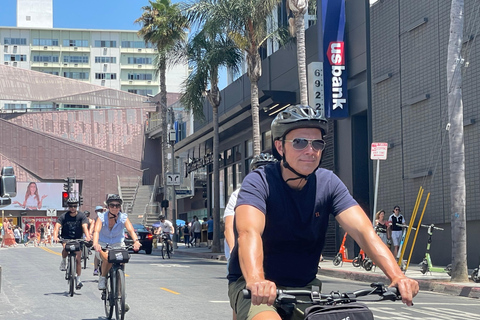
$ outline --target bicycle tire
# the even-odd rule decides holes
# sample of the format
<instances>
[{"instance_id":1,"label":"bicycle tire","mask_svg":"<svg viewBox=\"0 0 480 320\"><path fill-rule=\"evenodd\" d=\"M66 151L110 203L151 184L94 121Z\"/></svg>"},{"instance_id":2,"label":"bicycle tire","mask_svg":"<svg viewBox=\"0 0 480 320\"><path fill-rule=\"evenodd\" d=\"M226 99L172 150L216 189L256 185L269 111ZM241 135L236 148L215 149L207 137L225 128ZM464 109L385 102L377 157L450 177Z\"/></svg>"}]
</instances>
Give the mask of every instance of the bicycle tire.
<instances>
[{"instance_id":1,"label":"bicycle tire","mask_svg":"<svg viewBox=\"0 0 480 320\"><path fill-rule=\"evenodd\" d=\"M111 319L113 314L113 312L114 304L112 300L113 296L112 292L112 286L110 272L107 275L105 291L105 298L104 302L105 314L107 319Z\"/></svg>"},{"instance_id":2,"label":"bicycle tire","mask_svg":"<svg viewBox=\"0 0 480 320\"><path fill-rule=\"evenodd\" d=\"M166 254L169 260L171 258L170 245L168 241L166 243Z\"/></svg>"},{"instance_id":3,"label":"bicycle tire","mask_svg":"<svg viewBox=\"0 0 480 320\"><path fill-rule=\"evenodd\" d=\"M115 302L115 306L116 320L124 320L125 312L125 278L124 273L122 269L118 269L116 272L116 283Z\"/></svg>"},{"instance_id":4,"label":"bicycle tire","mask_svg":"<svg viewBox=\"0 0 480 320\"><path fill-rule=\"evenodd\" d=\"M450 264L448 264L444 270L447 272L448 276L451 276L452 270L452 265Z\"/></svg>"},{"instance_id":5,"label":"bicycle tire","mask_svg":"<svg viewBox=\"0 0 480 320\"><path fill-rule=\"evenodd\" d=\"M341 262L342 261L342 257L341 253L339 253L334 257L333 261L332 261L334 266L338 266Z\"/></svg>"},{"instance_id":6,"label":"bicycle tire","mask_svg":"<svg viewBox=\"0 0 480 320\"><path fill-rule=\"evenodd\" d=\"M165 259L165 245L166 244L162 243L161 251L162 259Z\"/></svg>"},{"instance_id":7,"label":"bicycle tire","mask_svg":"<svg viewBox=\"0 0 480 320\"><path fill-rule=\"evenodd\" d=\"M72 255L69 255L68 262L69 267L66 269L68 269L69 277L69 295L72 297L74 295L75 285L76 265L76 256Z\"/></svg>"},{"instance_id":8,"label":"bicycle tire","mask_svg":"<svg viewBox=\"0 0 480 320\"><path fill-rule=\"evenodd\" d=\"M87 265L88 255L88 248L84 245L82 245L82 253L83 265L83 269L86 269Z\"/></svg>"},{"instance_id":9,"label":"bicycle tire","mask_svg":"<svg viewBox=\"0 0 480 320\"><path fill-rule=\"evenodd\" d=\"M471 278L474 282L479 283L480 281L479 272L479 268L475 268L472 273Z\"/></svg>"}]
</instances>

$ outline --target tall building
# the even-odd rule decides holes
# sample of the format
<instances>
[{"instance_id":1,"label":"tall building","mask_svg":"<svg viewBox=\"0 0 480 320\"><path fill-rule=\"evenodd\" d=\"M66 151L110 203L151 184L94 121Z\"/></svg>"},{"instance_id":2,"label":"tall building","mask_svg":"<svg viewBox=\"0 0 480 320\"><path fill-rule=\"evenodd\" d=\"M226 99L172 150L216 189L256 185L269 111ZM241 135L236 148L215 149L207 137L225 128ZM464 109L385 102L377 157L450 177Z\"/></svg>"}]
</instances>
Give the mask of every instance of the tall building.
<instances>
[{"instance_id":1,"label":"tall building","mask_svg":"<svg viewBox=\"0 0 480 320\"><path fill-rule=\"evenodd\" d=\"M42 72L83 81L100 86L121 90L141 95L156 95L159 91L159 79L155 75L154 61L157 49L144 42L135 31L77 29L65 29L53 28L52 0L17 0L17 27L0 27L0 39L3 51L0 57L0 63L21 68ZM170 67L167 74L167 92L180 92L181 84L186 77L188 72L187 64ZM0 109L13 110L52 110L58 107L50 103L19 101L1 101ZM96 106L76 105L60 105L61 108L93 108Z\"/></svg>"}]
</instances>

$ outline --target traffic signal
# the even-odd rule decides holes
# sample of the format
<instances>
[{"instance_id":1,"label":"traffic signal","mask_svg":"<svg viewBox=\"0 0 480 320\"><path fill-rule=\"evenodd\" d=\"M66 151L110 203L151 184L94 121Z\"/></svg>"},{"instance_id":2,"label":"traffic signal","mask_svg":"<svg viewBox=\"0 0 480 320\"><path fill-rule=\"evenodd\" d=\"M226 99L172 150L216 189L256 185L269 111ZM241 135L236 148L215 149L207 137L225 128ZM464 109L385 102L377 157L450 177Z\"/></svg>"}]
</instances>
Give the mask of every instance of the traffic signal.
<instances>
[{"instance_id":1,"label":"traffic signal","mask_svg":"<svg viewBox=\"0 0 480 320\"><path fill-rule=\"evenodd\" d=\"M79 206L82 206L83 204L83 196L81 195L79 195Z\"/></svg>"},{"instance_id":2,"label":"traffic signal","mask_svg":"<svg viewBox=\"0 0 480 320\"><path fill-rule=\"evenodd\" d=\"M68 178L64 179L64 189L67 193L71 193L73 188L73 179L71 178Z\"/></svg>"},{"instance_id":3,"label":"traffic signal","mask_svg":"<svg viewBox=\"0 0 480 320\"><path fill-rule=\"evenodd\" d=\"M65 191L63 192L62 193L62 207L66 208L67 207L68 207L67 201L69 197L69 193Z\"/></svg>"}]
</instances>

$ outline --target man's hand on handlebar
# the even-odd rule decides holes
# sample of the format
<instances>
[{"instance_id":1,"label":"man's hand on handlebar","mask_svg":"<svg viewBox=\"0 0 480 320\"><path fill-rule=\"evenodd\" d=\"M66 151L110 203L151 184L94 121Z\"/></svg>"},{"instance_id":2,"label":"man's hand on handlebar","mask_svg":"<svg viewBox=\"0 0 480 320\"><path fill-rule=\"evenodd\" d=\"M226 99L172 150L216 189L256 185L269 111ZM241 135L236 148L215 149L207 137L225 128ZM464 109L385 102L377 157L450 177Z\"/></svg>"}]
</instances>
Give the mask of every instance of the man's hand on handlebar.
<instances>
[{"instance_id":1,"label":"man's hand on handlebar","mask_svg":"<svg viewBox=\"0 0 480 320\"><path fill-rule=\"evenodd\" d=\"M245 287L251 291L251 301L253 305L268 304L266 305L272 306L276 298L277 294L276 290L277 290L275 283L267 280L262 280L252 283L247 283Z\"/></svg>"},{"instance_id":2,"label":"man's hand on handlebar","mask_svg":"<svg viewBox=\"0 0 480 320\"><path fill-rule=\"evenodd\" d=\"M133 249L135 252L140 250L141 244L139 241L135 241L133 245Z\"/></svg>"},{"instance_id":3,"label":"man's hand on handlebar","mask_svg":"<svg viewBox=\"0 0 480 320\"><path fill-rule=\"evenodd\" d=\"M393 280L390 286L392 286L397 287L399 292L402 297L402 302L408 306L413 306L413 299L417 294L419 290L419 286L417 281L416 280L405 277L401 277Z\"/></svg>"},{"instance_id":4,"label":"man's hand on handlebar","mask_svg":"<svg viewBox=\"0 0 480 320\"><path fill-rule=\"evenodd\" d=\"M100 244L96 243L97 244L93 244L93 247L96 252L101 252L102 250L102 246L101 248Z\"/></svg>"}]
</instances>

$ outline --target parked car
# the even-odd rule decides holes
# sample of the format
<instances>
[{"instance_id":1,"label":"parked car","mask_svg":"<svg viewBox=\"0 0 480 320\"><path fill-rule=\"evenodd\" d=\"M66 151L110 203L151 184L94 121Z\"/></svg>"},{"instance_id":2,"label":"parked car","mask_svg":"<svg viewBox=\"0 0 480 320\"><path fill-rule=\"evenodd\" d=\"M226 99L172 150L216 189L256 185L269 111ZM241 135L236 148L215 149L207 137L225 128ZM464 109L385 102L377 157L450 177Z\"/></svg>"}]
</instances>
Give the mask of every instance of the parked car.
<instances>
[{"instance_id":1,"label":"parked car","mask_svg":"<svg viewBox=\"0 0 480 320\"><path fill-rule=\"evenodd\" d=\"M132 224L136 234L141 244L140 251L144 250L146 254L151 254L152 252L153 244L152 246L153 240L153 236L151 232L143 225L139 224ZM125 239L124 241L127 246L132 245L133 245L133 241L129 235L126 229L124 230L125 234Z\"/></svg>"}]
</instances>

